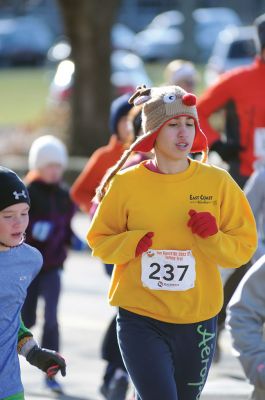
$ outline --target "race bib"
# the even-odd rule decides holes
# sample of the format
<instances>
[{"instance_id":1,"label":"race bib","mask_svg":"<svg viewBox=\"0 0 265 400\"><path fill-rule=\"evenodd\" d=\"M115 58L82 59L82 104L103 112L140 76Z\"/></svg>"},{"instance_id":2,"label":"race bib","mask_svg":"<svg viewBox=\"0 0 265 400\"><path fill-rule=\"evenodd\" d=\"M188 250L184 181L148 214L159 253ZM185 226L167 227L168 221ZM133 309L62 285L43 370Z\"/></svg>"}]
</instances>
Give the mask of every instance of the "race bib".
<instances>
[{"instance_id":1,"label":"race bib","mask_svg":"<svg viewBox=\"0 0 265 400\"><path fill-rule=\"evenodd\" d=\"M195 285L196 274L195 265L195 260L192 254L191 250L156 250L150 249L142 254L141 263L142 268L141 277L143 286L153 290L180 291L184 291L193 288Z\"/></svg>"},{"instance_id":2,"label":"race bib","mask_svg":"<svg viewBox=\"0 0 265 400\"><path fill-rule=\"evenodd\" d=\"M260 128L256 128L254 132L254 155L258 158L265 158L265 128L263 127L258 127Z\"/></svg>"}]
</instances>

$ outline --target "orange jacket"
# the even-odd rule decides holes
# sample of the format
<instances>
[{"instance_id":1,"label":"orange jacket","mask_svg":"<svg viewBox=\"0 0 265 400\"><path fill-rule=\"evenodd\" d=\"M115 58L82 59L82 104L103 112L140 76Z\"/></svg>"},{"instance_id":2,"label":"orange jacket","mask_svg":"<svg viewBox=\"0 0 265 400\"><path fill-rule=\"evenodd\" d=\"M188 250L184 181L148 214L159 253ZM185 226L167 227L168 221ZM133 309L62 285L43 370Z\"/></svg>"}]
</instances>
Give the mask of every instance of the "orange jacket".
<instances>
[{"instance_id":1,"label":"orange jacket","mask_svg":"<svg viewBox=\"0 0 265 400\"><path fill-rule=\"evenodd\" d=\"M218 110L226 107L229 102L234 104L235 114L235 126L226 132L227 139L234 139L237 135L238 142L244 149L239 156L239 166L240 174L247 177L253 172L253 163L256 159L259 145L255 145L257 136L265 126L265 107L264 103L265 85L265 63L258 56L251 65L238 68L223 74L220 78L217 83L207 89L200 98L197 106L200 124L202 129L206 135L210 147L216 140L220 139L220 135L210 124L208 120L211 114Z\"/></svg>"},{"instance_id":2,"label":"orange jacket","mask_svg":"<svg viewBox=\"0 0 265 400\"><path fill-rule=\"evenodd\" d=\"M90 208L92 204L92 199L94 198L96 189L100 183L107 170L115 164L119 160L125 149L123 144L118 140L116 135L112 135L108 144L96 150L92 155L81 173L71 187L70 194L74 202L85 212L89 212Z\"/></svg>"}]
</instances>

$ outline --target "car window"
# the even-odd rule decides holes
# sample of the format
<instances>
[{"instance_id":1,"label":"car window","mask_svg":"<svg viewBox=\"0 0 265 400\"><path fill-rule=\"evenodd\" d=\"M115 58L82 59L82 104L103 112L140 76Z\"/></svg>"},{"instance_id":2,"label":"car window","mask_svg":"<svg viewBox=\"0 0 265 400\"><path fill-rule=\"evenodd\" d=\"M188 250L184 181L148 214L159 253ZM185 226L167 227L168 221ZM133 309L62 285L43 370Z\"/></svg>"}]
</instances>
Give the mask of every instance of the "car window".
<instances>
[{"instance_id":1,"label":"car window","mask_svg":"<svg viewBox=\"0 0 265 400\"><path fill-rule=\"evenodd\" d=\"M228 58L233 59L248 57L254 57L256 53L255 41L252 39L248 39L246 40L236 40L232 42L228 53Z\"/></svg>"}]
</instances>

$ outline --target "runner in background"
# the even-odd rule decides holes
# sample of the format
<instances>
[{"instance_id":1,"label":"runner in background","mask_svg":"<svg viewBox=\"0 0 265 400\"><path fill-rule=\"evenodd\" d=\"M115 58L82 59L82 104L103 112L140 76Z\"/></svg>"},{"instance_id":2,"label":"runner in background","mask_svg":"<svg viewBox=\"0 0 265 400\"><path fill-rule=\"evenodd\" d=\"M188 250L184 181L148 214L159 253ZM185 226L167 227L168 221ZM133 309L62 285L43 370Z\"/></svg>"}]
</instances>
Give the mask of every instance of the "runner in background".
<instances>
[{"instance_id":1,"label":"runner in background","mask_svg":"<svg viewBox=\"0 0 265 400\"><path fill-rule=\"evenodd\" d=\"M166 67L164 71L164 78L167 85L175 85L181 87L188 92L192 93L196 93L196 86L198 82L198 74L196 70L195 65L190 61L179 59L177 59L170 62Z\"/></svg>"}]
</instances>

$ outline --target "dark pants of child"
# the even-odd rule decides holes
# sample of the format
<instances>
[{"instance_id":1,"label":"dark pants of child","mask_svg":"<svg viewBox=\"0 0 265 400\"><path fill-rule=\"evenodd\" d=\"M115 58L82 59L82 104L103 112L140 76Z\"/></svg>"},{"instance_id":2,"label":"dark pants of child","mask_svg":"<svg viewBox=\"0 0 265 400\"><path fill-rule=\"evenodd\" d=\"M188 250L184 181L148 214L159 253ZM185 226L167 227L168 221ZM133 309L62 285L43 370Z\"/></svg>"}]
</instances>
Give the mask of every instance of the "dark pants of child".
<instances>
[{"instance_id":1,"label":"dark pants of child","mask_svg":"<svg viewBox=\"0 0 265 400\"><path fill-rule=\"evenodd\" d=\"M126 370L120 351L117 339L116 326L116 315L111 321L107 330L104 337L102 345L102 358L108 362L104 377L104 381L107 386L110 382L115 373L116 369L123 369L126 373Z\"/></svg>"},{"instance_id":2,"label":"dark pants of child","mask_svg":"<svg viewBox=\"0 0 265 400\"><path fill-rule=\"evenodd\" d=\"M59 331L57 317L57 311L60 292L61 284L61 268L56 268L51 270L39 273L28 288L28 293L22 309L22 318L25 325L29 328L35 325L36 321L37 302L39 297L43 297L45 304L43 333L41 346L50 349L57 351L59 350Z\"/></svg>"},{"instance_id":3,"label":"dark pants of child","mask_svg":"<svg viewBox=\"0 0 265 400\"><path fill-rule=\"evenodd\" d=\"M102 358L108 362L103 378L105 386L109 386L110 383L117 369L123 369L126 373L126 369L123 362L120 351L117 339L116 326L116 315L111 321L107 329L103 339L102 346ZM104 268L107 275L111 277L113 270L114 264L104 264Z\"/></svg>"},{"instance_id":4,"label":"dark pants of child","mask_svg":"<svg viewBox=\"0 0 265 400\"><path fill-rule=\"evenodd\" d=\"M138 315L120 308L117 318L117 331L120 348L128 372L136 390L138 400L198 400L205 384L214 353L216 337L216 328L217 316L202 322L187 324L174 324L162 322L151 318Z\"/></svg>"}]
</instances>

